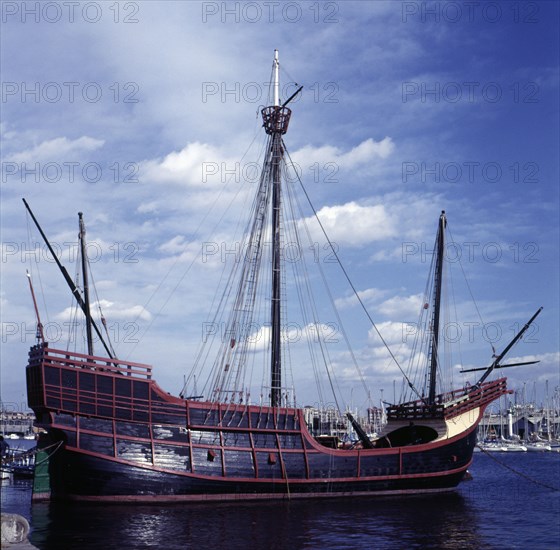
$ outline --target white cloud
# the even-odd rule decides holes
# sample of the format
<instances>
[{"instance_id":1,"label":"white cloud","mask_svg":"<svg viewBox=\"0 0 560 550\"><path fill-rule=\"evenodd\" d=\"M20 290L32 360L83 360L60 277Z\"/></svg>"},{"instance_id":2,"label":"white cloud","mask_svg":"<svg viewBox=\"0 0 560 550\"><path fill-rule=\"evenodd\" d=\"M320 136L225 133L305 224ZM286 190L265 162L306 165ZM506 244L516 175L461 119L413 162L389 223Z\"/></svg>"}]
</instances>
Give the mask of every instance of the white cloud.
<instances>
[{"instance_id":1,"label":"white cloud","mask_svg":"<svg viewBox=\"0 0 560 550\"><path fill-rule=\"evenodd\" d=\"M177 235L171 239L160 246L159 249L161 251L170 254L174 254L179 252L183 252L188 244L185 237L181 235Z\"/></svg>"},{"instance_id":2,"label":"white cloud","mask_svg":"<svg viewBox=\"0 0 560 550\"><path fill-rule=\"evenodd\" d=\"M390 345L399 344L404 341L403 332L405 330L405 326L402 322L389 321L378 323L376 325L384 340ZM368 340L373 343L379 346L380 340L378 334L374 327L371 327L368 332Z\"/></svg>"},{"instance_id":3,"label":"white cloud","mask_svg":"<svg viewBox=\"0 0 560 550\"><path fill-rule=\"evenodd\" d=\"M395 224L383 205L363 206L354 201L342 205L326 206L320 209L317 214L325 230L331 241L337 244L344 244L352 246L361 246L371 242L381 240L391 236L395 233ZM308 218L304 221L310 228L314 226L312 218Z\"/></svg>"},{"instance_id":4,"label":"white cloud","mask_svg":"<svg viewBox=\"0 0 560 550\"><path fill-rule=\"evenodd\" d=\"M141 203L137 208L137 212L141 214L151 214L158 213L158 205L157 201L151 201L149 202Z\"/></svg>"},{"instance_id":5,"label":"white cloud","mask_svg":"<svg viewBox=\"0 0 560 550\"><path fill-rule=\"evenodd\" d=\"M310 323L304 326L299 325L295 323L291 323L283 328L281 335L282 344L292 345L308 342L316 342L321 341L328 344L336 343L341 337L336 326L323 323ZM270 346L271 338L271 329L270 325L259 326L259 328L247 336L249 346L252 351L264 351Z\"/></svg>"},{"instance_id":6,"label":"white cloud","mask_svg":"<svg viewBox=\"0 0 560 550\"><path fill-rule=\"evenodd\" d=\"M84 153L99 150L104 144L106 140L97 139L87 136L83 136L77 139L73 140L64 137L60 137L44 141L34 147L8 156L9 161L22 163L41 162L54 162L58 160L74 161Z\"/></svg>"},{"instance_id":7,"label":"white cloud","mask_svg":"<svg viewBox=\"0 0 560 550\"><path fill-rule=\"evenodd\" d=\"M416 295L404 296L395 296L385 301L378 306L378 311L383 314L390 317L396 317L400 319L409 319L418 316L422 302L422 294L414 294Z\"/></svg>"},{"instance_id":8,"label":"white cloud","mask_svg":"<svg viewBox=\"0 0 560 550\"><path fill-rule=\"evenodd\" d=\"M144 161L140 166L140 171L143 177L147 181L179 183L189 185L201 185L202 181L202 172L204 163L219 162L219 157L218 152L209 145L196 142L187 144L184 148L179 151L174 151L165 156L162 160L152 160Z\"/></svg>"},{"instance_id":9,"label":"white cloud","mask_svg":"<svg viewBox=\"0 0 560 550\"><path fill-rule=\"evenodd\" d=\"M98 302L94 302L89 306L93 317L96 318L100 307L103 312L104 317L110 322L110 320L136 320L138 319L146 321L150 320L152 316L150 312L140 305L128 305L118 304L117 303L102 299ZM68 321L75 318L75 307L68 307L54 317L60 321Z\"/></svg>"},{"instance_id":10,"label":"white cloud","mask_svg":"<svg viewBox=\"0 0 560 550\"><path fill-rule=\"evenodd\" d=\"M167 255L163 262L164 265L168 265L170 260L172 260L172 266L179 262L191 262L204 252L203 244L198 241L190 241L181 235L177 235L160 246L157 249ZM212 263L203 259L202 264L206 267L212 267Z\"/></svg>"},{"instance_id":11,"label":"white cloud","mask_svg":"<svg viewBox=\"0 0 560 550\"><path fill-rule=\"evenodd\" d=\"M235 173L238 163L230 159L226 159L224 154L217 148L206 143L192 142L179 151L174 151L166 155L163 159L147 160L140 163L140 173L142 181L172 183L200 187L225 182L229 169Z\"/></svg>"},{"instance_id":12,"label":"white cloud","mask_svg":"<svg viewBox=\"0 0 560 550\"><path fill-rule=\"evenodd\" d=\"M395 148L393 140L389 137L386 137L382 140L377 142L370 137L345 153L338 147L330 145L324 145L320 147L314 147L310 145L305 146L294 152L291 156L293 160L300 168L309 167L318 162L321 167L333 162L339 169L349 169L372 163L381 159L385 159L391 155Z\"/></svg>"},{"instance_id":13,"label":"white cloud","mask_svg":"<svg viewBox=\"0 0 560 550\"><path fill-rule=\"evenodd\" d=\"M503 371L496 371L501 375L506 375L511 379L519 382L529 380L543 383L550 379L553 386L558 383L558 378L560 375L560 351L512 357L505 359L502 364L508 364L521 362L538 361L538 364L517 367Z\"/></svg>"},{"instance_id":14,"label":"white cloud","mask_svg":"<svg viewBox=\"0 0 560 550\"><path fill-rule=\"evenodd\" d=\"M385 295L387 292L376 288L370 288L363 290L357 292L357 293L362 302L366 305L374 303ZM358 299L355 294L353 294L342 298L338 298L334 301L337 308L342 309L346 308L353 307L359 304Z\"/></svg>"},{"instance_id":15,"label":"white cloud","mask_svg":"<svg viewBox=\"0 0 560 550\"><path fill-rule=\"evenodd\" d=\"M390 137L386 136L383 140L377 142L370 138L351 150L347 153L341 156L341 162L350 168L377 158L385 159L391 155L395 149L395 145L393 141Z\"/></svg>"}]
</instances>

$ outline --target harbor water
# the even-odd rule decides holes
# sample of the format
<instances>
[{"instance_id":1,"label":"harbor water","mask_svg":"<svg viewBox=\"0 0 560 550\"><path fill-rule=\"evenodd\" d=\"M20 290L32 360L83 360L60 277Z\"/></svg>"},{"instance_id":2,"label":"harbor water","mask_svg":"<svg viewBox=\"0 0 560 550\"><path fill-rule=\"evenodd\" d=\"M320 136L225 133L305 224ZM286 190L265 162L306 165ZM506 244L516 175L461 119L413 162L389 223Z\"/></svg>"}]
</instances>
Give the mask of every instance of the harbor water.
<instances>
[{"instance_id":1,"label":"harbor water","mask_svg":"<svg viewBox=\"0 0 560 550\"><path fill-rule=\"evenodd\" d=\"M471 470L474 480L462 483L455 492L430 496L386 497L327 501L323 500L255 503L146 505L98 504L31 502L31 480L13 480L2 484L2 512L23 514L31 524L30 542L39 549L131 549L155 547L168 550L191 548L265 549L424 548L460 549L555 549L560 547L560 453L476 453Z\"/></svg>"}]
</instances>

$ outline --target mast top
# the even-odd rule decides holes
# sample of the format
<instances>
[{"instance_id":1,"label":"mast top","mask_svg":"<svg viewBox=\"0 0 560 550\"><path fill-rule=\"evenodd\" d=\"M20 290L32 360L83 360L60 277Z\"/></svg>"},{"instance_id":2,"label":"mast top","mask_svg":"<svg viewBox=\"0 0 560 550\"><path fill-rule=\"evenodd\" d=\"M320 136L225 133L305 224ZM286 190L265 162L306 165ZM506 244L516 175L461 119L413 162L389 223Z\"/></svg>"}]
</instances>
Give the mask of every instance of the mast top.
<instances>
[{"instance_id":1,"label":"mast top","mask_svg":"<svg viewBox=\"0 0 560 550\"><path fill-rule=\"evenodd\" d=\"M280 106L279 93L279 69L278 50L276 49L274 50L273 73L273 105L277 107Z\"/></svg>"},{"instance_id":2,"label":"mast top","mask_svg":"<svg viewBox=\"0 0 560 550\"><path fill-rule=\"evenodd\" d=\"M273 89L273 105L263 108L261 112L263 119L263 125L267 134L272 135L278 135L285 134L287 131L291 113L291 110L284 105L280 105L279 90L279 71L278 50L275 49L274 52L272 85Z\"/></svg>"},{"instance_id":3,"label":"mast top","mask_svg":"<svg viewBox=\"0 0 560 550\"><path fill-rule=\"evenodd\" d=\"M443 233L447 225L447 221L446 214L445 210L442 210L441 213L439 220L440 220L439 223ZM443 235L441 235L441 236L443 240Z\"/></svg>"}]
</instances>

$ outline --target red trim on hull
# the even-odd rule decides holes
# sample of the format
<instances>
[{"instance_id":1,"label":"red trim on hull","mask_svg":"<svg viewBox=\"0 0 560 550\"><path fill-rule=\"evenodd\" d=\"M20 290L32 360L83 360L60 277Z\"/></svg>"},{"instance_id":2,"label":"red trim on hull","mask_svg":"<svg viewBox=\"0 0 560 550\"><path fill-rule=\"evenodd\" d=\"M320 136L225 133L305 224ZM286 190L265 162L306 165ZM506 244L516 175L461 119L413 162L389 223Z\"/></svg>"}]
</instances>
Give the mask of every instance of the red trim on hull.
<instances>
[{"instance_id":1,"label":"red trim on hull","mask_svg":"<svg viewBox=\"0 0 560 550\"><path fill-rule=\"evenodd\" d=\"M278 500L311 499L360 497L365 498L369 497L390 496L451 492L456 490L456 487L444 488L409 489L395 490L363 491L350 491L334 493L266 493L256 494L252 493L184 495L134 495L100 496L65 495L65 499L74 501L95 502L128 502L151 503L188 502L217 502Z\"/></svg>"}]
</instances>

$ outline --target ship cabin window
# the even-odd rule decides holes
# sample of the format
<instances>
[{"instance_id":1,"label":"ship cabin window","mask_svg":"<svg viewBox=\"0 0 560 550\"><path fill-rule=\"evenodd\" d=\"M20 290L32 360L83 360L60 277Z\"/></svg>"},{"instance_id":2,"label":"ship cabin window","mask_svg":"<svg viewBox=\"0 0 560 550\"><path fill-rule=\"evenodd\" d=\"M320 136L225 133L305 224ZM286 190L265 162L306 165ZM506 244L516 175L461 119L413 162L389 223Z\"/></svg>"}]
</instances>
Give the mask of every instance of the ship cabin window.
<instances>
[{"instance_id":1,"label":"ship cabin window","mask_svg":"<svg viewBox=\"0 0 560 550\"><path fill-rule=\"evenodd\" d=\"M141 399L148 400L149 396L149 392L148 383L140 381L134 381L133 384L134 399Z\"/></svg>"},{"instance_id":2,"label":"ship cabin window","mask_svg":"<svg viewBox=\"0 0 560 550\"><path fill-rule=\"evenodd\" d=\"M77 386L77 372L65 370L64 369L61 371L62 375L62 385L63 387L75 389Z\"/></svg>"},{"instance_id":3,"label":"ship cabin window","mask_svg":"<svg viewBox=\"0 0 560 550\"><path fill-rule=\"evenodd\" d=\"M113 378L108 376L101 375L97 377L97 389L98 393L107 394L113 394Z\"/></svg>"},{"instance_id":4,"label":"ship cabin window","mask_svg":"<svg viewBox=\"0 0 560 550\"><path fill-rule=\"evenodd\" d=\"M128 397L132 397L131 388L131 384L130 380L124 380L116 377L116 394L120 396Z\"/></svg>"},{"instance_id":5,"label":"ship cabin window","mask_svg":"<svg viewBox=\"0 0 560 550\"><path fill-rule=\"evenodd\" d=\"M46 366L45 369L45 384L50 385L60 385L60 369L55 368Z\"/></svg>"}]
</instances>

